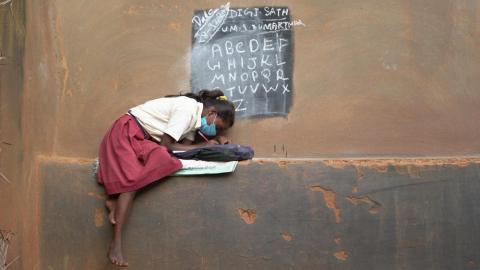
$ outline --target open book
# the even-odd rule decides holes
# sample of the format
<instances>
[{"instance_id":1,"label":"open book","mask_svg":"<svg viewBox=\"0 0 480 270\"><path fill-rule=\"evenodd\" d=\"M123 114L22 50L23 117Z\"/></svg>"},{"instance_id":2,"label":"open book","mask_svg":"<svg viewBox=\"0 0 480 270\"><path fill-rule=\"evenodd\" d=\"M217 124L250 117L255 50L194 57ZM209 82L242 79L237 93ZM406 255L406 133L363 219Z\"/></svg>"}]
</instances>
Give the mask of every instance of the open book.
<instances>
[{"instance_id":1,"label":"open book","mask_svg":"<svg viewBox=\"0 0 480 270\"><path fill-rule=\"evenodd\" d=\"M229 173L234 171L238 163L238 161L221 162L217 162L196 160L188 160L180 159L183 165L181 169L171 176L195 175L212 174L216 174Z\"/></svg>"}]
</instances>

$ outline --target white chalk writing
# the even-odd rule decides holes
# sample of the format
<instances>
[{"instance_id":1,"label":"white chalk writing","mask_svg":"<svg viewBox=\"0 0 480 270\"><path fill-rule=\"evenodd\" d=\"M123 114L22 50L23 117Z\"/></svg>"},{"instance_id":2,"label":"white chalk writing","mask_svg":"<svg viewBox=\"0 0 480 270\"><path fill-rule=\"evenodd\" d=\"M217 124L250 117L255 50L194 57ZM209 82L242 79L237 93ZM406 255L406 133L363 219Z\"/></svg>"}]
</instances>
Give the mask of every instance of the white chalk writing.
<instances>
[{"instance_id":1,"label":"white chalk writing","mask_svg":"<svg viewBox=\"0 0 480 270\"><path fill-rule=\"evenodd\" d=\"M287 114L292 94L292 55L293 51L291 33L294 26L306 26L301 19L290 20L290 10L286 7L231 8L228 4L222 7L224 10L221 16L227 18L222 21L216 18L220 9L201 11L196 12L192 20L193 29L196 33L192 51L192 86L196 92L201 89L222 89L234 104L239 116L245 116L279 114Z\"/></svg>"},{"instance_id":2,"label":"white chalk writing","mask_svg":"<svg viewBox=\"0 0 480 270\"><path fill-rule=\"evenodd\" d=\"M213 11L209 11L208 16L204 19L203 23L196 33L194 37L197 39L200 44L209 42L217 32L218 32L228 16L229 12L230 2ZM202 23L202 19L200 19L200 24Z\"/></svg>"},{"instance_id":3,"label":"white chalk writing","mask_svg":"<svg viewBox=\"0 0 480 270\"><path fill-rule=\"evenodd\" d=\"M281 37L277 34L271 37L257 37L246 40L239 40L235 41L229 40L212 44L210 54L205 63L211 73L210 83L221 89L225 89L231 97L239 95L244 95L248 90L254 95L260 88L267 93L271 91L276 92L279 88L283 89L282 94L290 93L286 82L290 80L283 67L286 63L283 59L283 54L288 48L289 44L289 40Z\"/></svg>"}]
</instances>

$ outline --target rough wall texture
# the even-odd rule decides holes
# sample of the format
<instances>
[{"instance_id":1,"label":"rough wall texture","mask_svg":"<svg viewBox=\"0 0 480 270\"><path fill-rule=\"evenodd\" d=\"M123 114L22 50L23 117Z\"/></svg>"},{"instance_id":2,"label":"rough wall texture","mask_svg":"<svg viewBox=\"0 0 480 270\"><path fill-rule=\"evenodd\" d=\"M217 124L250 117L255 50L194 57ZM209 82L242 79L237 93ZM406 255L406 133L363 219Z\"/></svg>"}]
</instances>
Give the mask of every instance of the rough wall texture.
<instances>
[{"instance_id":1,"label":"rough wall texture","mask_svg":"<svg viewBox=\"0 0 480 270\"><path fill-rule=\"evenodd\" d=\"M419 166L417 162L372 162L343 164L334 162L285 163L255 162L240 166L234 174L228 177L172 177L140 193L133 207L124 242L131 269L346 269L369 270L400 269L424 270L479 269L480 255L477 248L480 243L480 210L476 205L476 195L480 190L480 168L477 160L473 162L433 162ZM41 223L41 269L114 269L104 257L108 245L111 228L104 209L102 189L91 178L90 165L51 159L41 169L43 217Z\"/></svg>"},{"instance_id":2,"label":"rough wall texture","mask_svg":"<svg viewBox=\"0 0 480 270\"><path fill-rule=\"evenodd\" d=\"M128 1L124 0L82 1L50 0L40 1L0 0L0 121L1 149L0 170L7 180L0 178L0 229L10 229L17 232L8 259L21 256L12 269L47 269L51 264L58 268L76 260L70 253L60 261L52 260L47 248L68 249L74 247L55 236L56 231L73 230L76 224L54 222L57 215L72 215L83 205L100 207L94 196L75 197L67 183L71 178L82 192L93 187L85 168L86 161L96 156L99 142L112 121L131 107L147 100L189 88L190 72L191 21L194 10L219 7L222 1ZM480 2L475 0L408 0L322 1L232 1L230 5L239 7L272 5L289 7L293 19L301 19L307 26L294 28L294 75L295 91L289 117L245 119L238 121L231 134L235 142L252 145L258 156L276 158L306 158L404 156L462 156L480 154L480 127L475 121L480 118ZM437 266L429 258L453 256L451 267L477 266L479 254L470 254L464 247L477 246L478 213L471 211L477 186L478 167L443 170L441 166L434 166L432 174L424 177L443 195L437 198L423 189L411 195L386 187L383 202L397 209L412 209L397 217L390 216L392 212L372 221L368 211L351 219L365 227L395 225L395 232L385 229L377 248L390 255L369 261L347 251L368 247L370 231L346 244L345 252L331 258L332 243L324 243L327 259L312 260L318 265L326 267L350 257L345 269L354 264L379 267L393 263L400 269ZM246 179L266 177L265 184L275 184L266 202L281 202L313 175L328 172L306 162L291 170L304 170L303 174L282 178L282 186L268 177L284 175L272 166L265 172L257 166L243 168L238 185L247 185ZM413 180L379 174L369 181L371 191L377 186L395 187L404 183L417 184L414 172ZM312 227L309 222L296 224L281 238L299 240L295 230L334 230L330 218ZM196 200L177 209L181 212L207 227L215 223L195 216ZM173 239L159 239L162 245L150 244L152 249L174 245L173 255L182 253L183 244ZM106 245L102 237L102 243L93 243L92 265L98 266ZM285 252L281 249L278 254L269 254L258 262L246 257L245 267L253 263L257 267L277 265L267 260ZM219 181L208 183L209 187L230 194L228 188L243 188ZM346 188L340 173L331 175L330 189ZM287 264L295 262L298 267L309 258L306 252L284 259ZM210 258L199 261L205 268L215 268L229 263ZM140 201L147 216L158 211L148 207L161 203L152 198L152 202ZM424 224L416 228L418 236L403 243L411 224ZM150 219L134 216L135 227L149 228ZM471 239L454 226L464 226L473 221ZM321 185L310 190L327 197L332 195ZM427 193L430 205L412 205L408 200L419 202ZM184 267L178 263L153 260L151 264ZM53 194L66 207L58 208L48 200ZM257 200L264 195L253 192L241 197ZM301 211L320 211L317 205L304 205ZM411 246L425 256L426 261L419 260L416 253L408 251ZM85 224L92 221L81 214L72 216ZM445 250L432 249L424 243L445 245ZM255 242L248 237L238 248L243 249ZM70 165L82 167L65 178ZM189 182L185 189L203 188L196 183ZM447 237L455 237L455 251L446 248L454 241ZM140 256L132 255L134 261L148 263ZM134 246L132 250L140 252L147 247ZM391 233L398 238L384 242ZM422 228L435 234L419 234ZM455 223L449 223L449 216L456 216ZM462 197L456 208L449 206ZM391 196L407 200L390 201ZM450 177L442 183L442 173ZM251 212L242 212L247 220ZM133 230L129 239L141 230ZM270 208L275 213L282 211L278 208ZM352 202L372 204L364 200ZM265 226L273 226L273 218ZM203 235L193 239L204 241ZM210 233L205 226L201 233ZM415 172L415 166L405 170ZM102 214L95 211L99 221ZM310 243L306 236L303 243Z\"/></svg>"}]
</instances>

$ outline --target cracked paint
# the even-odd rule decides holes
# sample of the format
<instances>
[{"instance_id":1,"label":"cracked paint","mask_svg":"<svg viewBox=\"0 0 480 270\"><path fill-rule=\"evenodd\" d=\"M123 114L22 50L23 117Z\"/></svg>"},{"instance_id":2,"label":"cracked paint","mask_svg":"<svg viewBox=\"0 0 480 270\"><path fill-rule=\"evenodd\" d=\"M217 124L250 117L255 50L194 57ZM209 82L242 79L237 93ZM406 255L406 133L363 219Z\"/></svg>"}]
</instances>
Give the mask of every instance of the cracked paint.
<instances>
[{"instance_id":1,"label":"cracked paint","mask_svg":"<svg viewBox=\"0 0 480 270\"><path fill-rule=\"evenodd\" d=\"M95 222L95 226L98 228L103 226L104 224L104 215L102 209L97 207L96 209L95 207L95 219L94 217Z\"/></svg>"},{"instance_id":2,"label":"cracked paint","mask_svg":"<svg viewBox=\"0 0 480 270\"><path fill-rule=\"evenodd\" d=\"M324 200L327 207L332 210L335 216L336 223L340 223L341 219L341 210L337 207L336 202L336 193L333 191L327 188L322 187L319 185L314 185L310 187L310 190L316 192L322 192L324 196Z\"/></svg>"},{"instance_id":3,"label":"cracked paint","mask_svg":"<svg viewBox=\"0 0 480 270\"><path fill-rule=\"evenodd\" d=\"M293 240L293 235L288 232L284 232L283 234L282 232L282 237L285 241L289 242Z\"/></svg>"},{"instance_id":4,"label":"cracked paint","mask_svg":"<svg viewBox=\"0 0 480 270\"><path fill-rule=\"evenodd\" d=\"M335 252L334 255L337 259L337 260L346 261L348 257L348 253L346 251L342 250L341 251Z\"/></svg>"},{"instance_id":5,"label":"cracked paint","mask_svg":"<svg viewBox=\"0 0 480 270\"><path fill-rule=\"evenodd\" d=\"M381 207L382 207L380 203L372 199L368 196L359 197L353 196L349 196L345 199L351 203L355 205L359 205L360 203L364 203L369 205L370 207L368 211L372 214L376 214L380 211Z\"/></svg>"},{"instance_id":6,"label":"cracked paint","mask_svg":"<svg viewBox=\"0 0 480 270\"><path fill-rule=\"evenodd\" d=\"M255 222L256 218L256 210L254 209L247 209L239 208L238 207L237 212L242 219L246 224L252 224Z\"/></svg>"}]
</instances>

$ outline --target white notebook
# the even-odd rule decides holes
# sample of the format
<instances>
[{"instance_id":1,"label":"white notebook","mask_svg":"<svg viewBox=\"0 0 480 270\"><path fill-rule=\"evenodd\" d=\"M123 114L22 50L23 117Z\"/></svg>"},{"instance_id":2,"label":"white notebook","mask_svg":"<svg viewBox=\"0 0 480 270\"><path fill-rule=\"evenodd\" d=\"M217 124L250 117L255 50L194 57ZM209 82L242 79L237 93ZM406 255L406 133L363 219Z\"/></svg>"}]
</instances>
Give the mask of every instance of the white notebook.
<instances>
[{"instance_id":1,"label":"white notebook","mask_svg":"<svg viewBox=\"0 0 480 270\"><path fill-rule=\"evenodd\" d=\"M195 175L212 174L216 174L229 173L234 171L239 161L222 162L218 162L195 160L187 160L179 159L182 163L182 168L171 176Z\"/></svg>"}]
</instances>

